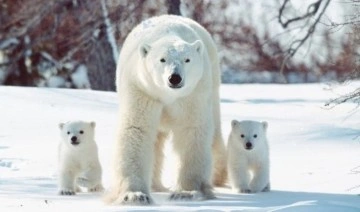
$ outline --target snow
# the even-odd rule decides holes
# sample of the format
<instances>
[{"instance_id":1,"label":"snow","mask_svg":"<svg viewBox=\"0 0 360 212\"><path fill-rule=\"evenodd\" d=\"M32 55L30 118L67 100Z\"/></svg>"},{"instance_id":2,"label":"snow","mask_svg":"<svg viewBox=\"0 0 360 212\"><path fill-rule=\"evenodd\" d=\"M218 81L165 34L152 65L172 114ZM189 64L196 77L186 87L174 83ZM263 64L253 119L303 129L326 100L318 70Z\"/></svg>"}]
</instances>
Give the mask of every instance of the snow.
<instances>
[{"instance_id":1,"label":"snow","mask_svg":"<svg viewBox=\"0 0 360 212\"><path fill-rule=\"evenodd\" d=\"M324 103L330 99L360 86L359 81L336 87L325 84L298 84L294 85L266 84L245 84L239 85L225 84L221 86L221 100L223 136L226 142L230 129L230 123L232 119L242 120L247 119L269 122L269 137L271 168L271 181L272 191L266 193L250 194L233 194L228 187L215 189L217 199L208 201L184 202L171 202L167 201L168 193L152 193L157 204L148 207L112 206L103 205L101 194L82 193L69 197L57 195L56 153L59 136L58 122L79 119L96 121L96 138L99 148L99 155L103 168L103 182L105 187L109 187L111 151L114 140L118 104L116 92L46 88L0 87L0 211L124 211L296 211L360 211L360 142L360 129L359 125L360 115L355 103L346 103L331 109L324 108ZM171 158L167 153L163 179L165 185L171 185Z\"/></svg>"},{"instance_id":2,"label":"snow","mask_svg":"<svg viewBox=\"0 0 360 212\"><path fill-rule=\"evenodd\" d=\"M105 0L102 0L101 3L102 11L104 19L105 27L106 25L106 30L107 38L112 50L112 54L114 61L117 61L119 55L118 46L116 42L113 28L111 24L111 19L110 21L109 14L107 8L107 6Z\"/></svg>"},{"instance_id":3,"label":"snow","mask_svg":"<svg viewBox=\"0 0 360 212\"><path fill-rule=\"evenodd\" d=\"M71 75L70 77L73 83L76 88L84 89L88 89L91 87L90 82L88 76L88 70L86 66L82 64L81 63Z\"/></svg>"},{"instance_id":4,"label":"snow","mask_svg":"<svg viewBox=\"0 0 360 212\"><path fill-rule=\"evenodd\" d=\"M53 88L66 87L67 82L66 81L64 77L53 75L54 76L50 76L47 81L46 84L48 87Z\"/></svg>"}]
</instances>

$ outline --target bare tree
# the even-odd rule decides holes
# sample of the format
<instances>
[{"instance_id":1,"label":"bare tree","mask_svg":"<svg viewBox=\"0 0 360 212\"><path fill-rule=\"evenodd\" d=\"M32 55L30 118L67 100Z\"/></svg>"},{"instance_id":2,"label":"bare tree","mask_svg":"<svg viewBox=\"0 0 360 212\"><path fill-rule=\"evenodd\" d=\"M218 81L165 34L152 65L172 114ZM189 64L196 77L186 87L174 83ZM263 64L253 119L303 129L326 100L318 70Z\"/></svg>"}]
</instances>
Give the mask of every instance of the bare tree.
<instances>
[{"instance_id":1,"label":"bare tree","mask_svg":"<svg viewBox=\"0 0 360 212\"><path fill-rule=\"evenodd\" d=\"M86 66L89 72L94 72L99 69L108 74L102 74L102 78L108 78L104 81L98 81L99 77L90 77L90 81L94 81L99 83L93 83L94 87L104 90L114 90L114 82L113 84L115 62L112 58L111 53L111 48L106 37L106 28L100 2L86 0L82 1L62 0L57 1L37 0L32 1L20 0L12 1L6 0L2 2L1 14L8 14L1 17L0 34L0 51L5 52L10 60L7 63L2 65L7 67L9 75L5 82L6 84L47 86L53 76L62 76L64 83L62 86L74 86L70 79L71 74L75 71L77 66L87 62ZM105 59L110 58L108 61L104 60L99 61L94 59L99 52L103 52ZM99 63L105 64L105 66L93 68ZM95 45L98 51L91 51ZM16 41L9 45L6 44L13 40Z\"/></svg>"},{"instance_id":2,"label":"bare tree","mask_svg":"<svg viewBox=\"0 0 360 212\"><path fill-rule=\"evenodd\" d=\"M285 19L284 14L285 9L290 1L291 0L284 0L279 10L278 20L281 25L284 29L290 25L295 22L302 21L308 19L314 19L314 21L310 24L304 37L293 41L290 45L290 47L286 50L285 54L285 58L282 63L280 71L282 73L286 64L290 58L294 56L297 52L299 50L315 31L315 30L326 10L331 0L318 0L307 7L307 11L304 14L287 19Z\"/></svg>"},{"instance_id":3,"label":"bare tree","mask_svg":"<svg viewBox=\"0 0 360 212\"><path fill-rule=\"evenodd\" d=\"M314 32L317 26L322 23L320 21L328 7L331 0L318 0L313 3L307 6L307 10L304 14L287 19L286 20L284 16L284 12L290 0L284 0L279 10L278 20L284 29L290 25L296 22L306 20L311 20L306 33L304 37L293 41L290 46L286 51L286 56L282 64L281 73L289 58L293 57L297 52L311 36ZM353 15L349 14L348 16L348 20L342 23L335 23L333 22L327 27L332 28L350 26L351 31L352 29L351 36L352 42L348 48L352 48L351 54L353 58L345 63L350 65L353 69L349 75L344 78L344 80L353 79L358 79L360 76L360 56L358 52L356 52L356 48L350 46L360 46L360 18L359 13L360 2L357 0L345 0L344 3L348 3L355 7L355 11ZM324 105L330 107L346 102L351 101L356 103L360 105L360 87L352 92L329 101ZM334 61L328 61L330 63Z\"/></svg>"},{"instance_id":4,"label":"bare tree","mask_svg":"<svg viewBox=\"0 0 360 212\"><path fill-rule=\"evenodd\" d=\"M76 87L72 76L79 66L86 67L91 87L100 90L115 90L115 70L118 50L129 31L144 18L166 12L165 0L159 1L145 1L141 0L123 1L61 0L56 1L52 0L0 0L0 83L15 85L40 86L49 86L55 81L55 87Z\"/></svg>"}]
</instances>

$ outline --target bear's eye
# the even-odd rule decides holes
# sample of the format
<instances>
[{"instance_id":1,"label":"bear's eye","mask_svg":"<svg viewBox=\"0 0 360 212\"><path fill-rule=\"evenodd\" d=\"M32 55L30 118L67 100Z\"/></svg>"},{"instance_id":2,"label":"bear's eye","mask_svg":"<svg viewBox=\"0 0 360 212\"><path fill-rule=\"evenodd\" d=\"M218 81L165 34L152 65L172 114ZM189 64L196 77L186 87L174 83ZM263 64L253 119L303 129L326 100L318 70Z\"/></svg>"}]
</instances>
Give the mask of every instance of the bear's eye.
<instances>
[{"instance_id":1,"label":"bear's eye","mask_svg":"<svg viewBox=\"0 0 360 212\"><path fill-rule=\"evenodd\" d=\"M79 133L82 134L85 132L82 130L80 130Z\"/></svg>"},{"instance_id":2,"label":"bear's eye","mask_svg":"<svg viewBox=\"0 0 360 212\"><path fill-rule=\"evenodd\" d=\"M253 137L256 138L257 138L257 134L254 134Z\"/></svg>"},{"instance_id":3,"label":"bear's eye","mask_svg":"<svg viewBox=\"0 0 360 212\"><path fill-rule=\"evenodd\" d=\"M190 61L191 60L187 58L186 60L185 58L185 63L189 63Z\"/></svg>"},{"instance_id":4,"label":"bear's eye","mask_svg":"<svg viewBox=\"0 0 360 212\"><path fill-rule=\"evenodd\" d=\"M68 130L67 134L69 135L70 133Z\"/></svg>"},{"instance_id":5,"label":"bear's eye","mask_svg":"<svg viewBox=\"0 0 360 212\"><path fill-rule=\"evenodd\" d=\"M241 138L244 138L245 137L244 134L241 134Z\"/></svg>"},{"instance_id":6,"label":"bear's eye","mask_svg":"<svg viewBox=\"0 0 360 212\"><path fill-rule=\"evenodd\" d=\"M160 61L161 63L165 63L167 61L163 58L161 58Z\"/></svg>"}]
</instances>

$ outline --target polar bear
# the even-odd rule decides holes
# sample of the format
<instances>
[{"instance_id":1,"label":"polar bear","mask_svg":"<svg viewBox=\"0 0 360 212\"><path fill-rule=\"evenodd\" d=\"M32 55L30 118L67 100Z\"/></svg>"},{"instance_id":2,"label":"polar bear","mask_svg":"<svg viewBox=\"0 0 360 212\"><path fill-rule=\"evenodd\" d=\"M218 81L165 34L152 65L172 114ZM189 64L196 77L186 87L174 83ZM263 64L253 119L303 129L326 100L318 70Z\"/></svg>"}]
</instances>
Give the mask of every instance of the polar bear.
<instances>
[{"instance_id":1,"label":"polar bear","mask_svg":"<svg viewBox=\"0 0 360 212\"><path fill-rule=\"evenodd\" d=\"M220 76L217 50L209 33L201 26L190 19L178 16L164 15L145 20L132 30L123 44L118 63L116 81L119 99L118 132L115 148L113 181L109 193L105 199L108 203L117 204L144 205L153 203L150 193L151 186L154 191L166 191L161 182L161 173L164 141L171 137L173 148L179 159L177 178L170 200L187 199L213 199L212 182L216 185L224 184L226 169L226 150L222 139L220 122L219 95Z\"/></svg>"},{"instance_id":2,"label":"polar bear","mask_svg":"<svg viewBox=\"0 0 360 212\"><path fill-rule=\"evenodd\" d=\"M95 122L73 121L59 124L61 139L58 147L59 185L59 195L75 195L75 192L80 191L79 186L87 188L91 192L103 191L101 179L102 175L102 169L98 157L98 150L94 138Z\"/></svg>"},{"instance_id":3,"label":"polar bear","mask_svg":"<svg viewBox=\"0 0 360 212\"><path fill-rule=\"evenodd\" d=\"M229 136L227 149L228 153L228 163L229 181L234 192L241 193L253 193L263 191L270 191L269 172L269 149L266 134L268 124L267 122L247 121L241 121L233 120L231 123L232 129Z\"/></svg>"}]
</instances>

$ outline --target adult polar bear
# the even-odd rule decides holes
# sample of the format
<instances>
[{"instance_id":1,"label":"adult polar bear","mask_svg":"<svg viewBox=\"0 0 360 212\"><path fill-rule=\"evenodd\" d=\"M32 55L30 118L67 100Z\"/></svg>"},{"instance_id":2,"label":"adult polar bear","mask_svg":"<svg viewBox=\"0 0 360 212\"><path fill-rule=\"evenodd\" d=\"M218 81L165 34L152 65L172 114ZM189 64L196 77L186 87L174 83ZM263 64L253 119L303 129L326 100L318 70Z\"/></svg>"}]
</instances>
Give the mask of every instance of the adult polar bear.
<instances>
[{"instance_id":1,"label":"adult polar bear","mask_svg":"<svg viewBox=\"0 0 360 212\"><path fill-rule=\"evenodd\" d=\"M112 185L108 197L108 202L115 204L151 204L150 189L151 185L154 190L164 190L161 181L161 171L163 156L162 150L164 142L168 135L172 135L173 147L179 158L179 171L175 189L169 199L210 199L215 197L212 191L211 179L212 171L214 184L219 185L225 181L226 165L225 149L221 134L219 104L219 92L220 78L218 57L215 45L209 33L201 26L192 20L178 16L164 15L146 20L133 29L124 42L117 67L117 88L120 102L118 134L115 149L114 173ZM212 152L215 159L214 166L212 162Z\"/></svg>"}]
</instances>

